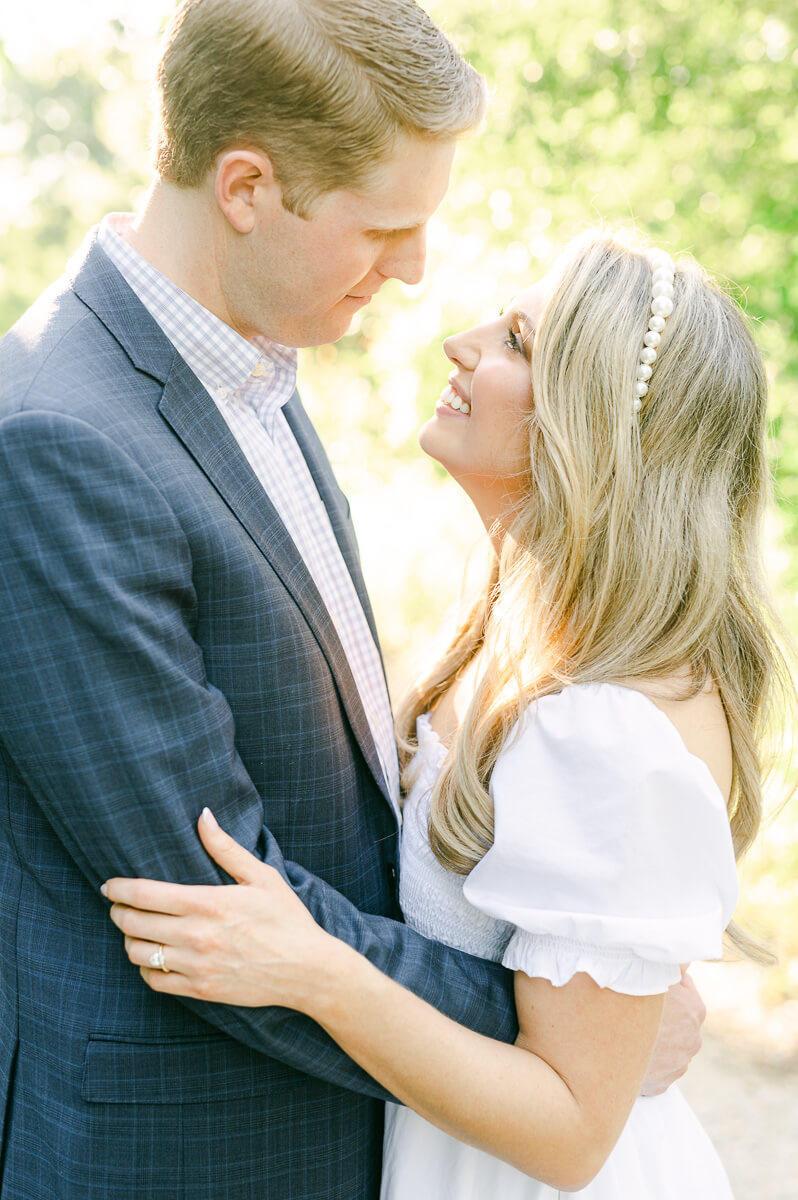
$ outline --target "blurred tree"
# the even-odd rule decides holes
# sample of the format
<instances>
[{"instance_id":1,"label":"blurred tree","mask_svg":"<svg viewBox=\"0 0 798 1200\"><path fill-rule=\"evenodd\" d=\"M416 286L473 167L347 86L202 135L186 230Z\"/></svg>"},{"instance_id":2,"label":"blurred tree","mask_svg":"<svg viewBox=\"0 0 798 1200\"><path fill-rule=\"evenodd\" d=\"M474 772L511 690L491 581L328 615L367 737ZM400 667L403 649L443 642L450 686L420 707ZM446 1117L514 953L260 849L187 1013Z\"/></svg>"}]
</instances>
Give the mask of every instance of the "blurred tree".
<instances>
[{"instance_id":1,"label":"blurred tree","mask_svg":"<svg viewBox=\"0 0 798 1200\"><path fill-rule=\"evenodd\" d=\"M103 61L91 61L69 50L34 65L14 63L0 43L0 330L5 330L46 285L62 273L66 257L78 246L87 229L105 211L128 208L146 178L143 169L143 143L146 130L140 99L130 81L130 63L123 44L123 30L117 21L108 23Z\"/></svg>"}]
</instances>

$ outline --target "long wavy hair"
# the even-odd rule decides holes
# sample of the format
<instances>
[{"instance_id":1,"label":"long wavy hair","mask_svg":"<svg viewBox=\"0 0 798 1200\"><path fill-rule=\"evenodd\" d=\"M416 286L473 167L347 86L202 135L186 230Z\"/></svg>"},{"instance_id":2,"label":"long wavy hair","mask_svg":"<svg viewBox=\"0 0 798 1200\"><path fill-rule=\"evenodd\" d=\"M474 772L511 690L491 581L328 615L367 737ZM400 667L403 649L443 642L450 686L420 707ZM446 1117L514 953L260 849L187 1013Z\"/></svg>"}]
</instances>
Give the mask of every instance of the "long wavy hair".
<instances>
[{"instance_id":1,"label":"long wavy hair","mask_svg":"<svg viewBox=\"0 0 798 1200\"><path fill-rule=\"evenodd\" d=\"M404 765L415 750L415 718L432 707L479 653L477 686L431 798L430 842L438 861L453 872L468 874L493 843L493 814L489 785L494 764L521 713L533 700L578 683L651 681L686 673L685 699L713 680L719 691L731 734L733 777L728 809L736 855L742 855L756 836L762 813L763 756L773 716L794 709L791 675L769 607L760 564L760 531L771 487L765 454L766 380L761 359L740 309L690 257L680 257L676 265L673 312L667 321L647 396L638 415L633 409L636 369L649 315L652 273L642 244L633 238L592 231L568 245L555 268L556 285L535 330L531 359L532 406L527 420L528 455L522 492L482 593L438 663L405 698L398 715L399 743ZM754 957L768 957L739 927L728 927L737 948Z\"/></svg>"}]
</instances>

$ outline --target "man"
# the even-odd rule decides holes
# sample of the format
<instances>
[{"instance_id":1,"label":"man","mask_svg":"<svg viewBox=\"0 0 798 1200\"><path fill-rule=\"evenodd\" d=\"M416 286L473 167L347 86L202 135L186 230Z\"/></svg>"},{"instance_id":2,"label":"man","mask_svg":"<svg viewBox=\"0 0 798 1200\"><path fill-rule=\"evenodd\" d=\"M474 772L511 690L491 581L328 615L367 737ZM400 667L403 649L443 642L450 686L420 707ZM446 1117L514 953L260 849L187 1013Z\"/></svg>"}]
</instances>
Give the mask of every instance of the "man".
<instances>
[{"instance_id":1,"label":"man","mask_svg":"<svg viewBox=\"0 0 798 1200\"><path fill-rule=\"evenodd\" d=\"M500 968L429 942L402 926L396 900L397 769L385 683L347 507L294 388L296 347L335 340L388 278L421 279L426 223L445 193L456 138L477 124L484 108L481 81L412 0L186 0L170 28L159 69L158 173L142 218L110 217L88 239L65 278L35 304L0 346L0 673L0 887L0 1111L4 1116L1 1200L118 1200L146 1195L204 1200L357 1200L378 1195L383 1093L311 1023L284 1010L236 1010L157 996L132 971L98 888L114 874L222 883L196 838L195 821L206 803L232 835L282 871L320 922L456 1020L502 1040L516 1034L510 976Z\"/></svg>"}]
</instances>

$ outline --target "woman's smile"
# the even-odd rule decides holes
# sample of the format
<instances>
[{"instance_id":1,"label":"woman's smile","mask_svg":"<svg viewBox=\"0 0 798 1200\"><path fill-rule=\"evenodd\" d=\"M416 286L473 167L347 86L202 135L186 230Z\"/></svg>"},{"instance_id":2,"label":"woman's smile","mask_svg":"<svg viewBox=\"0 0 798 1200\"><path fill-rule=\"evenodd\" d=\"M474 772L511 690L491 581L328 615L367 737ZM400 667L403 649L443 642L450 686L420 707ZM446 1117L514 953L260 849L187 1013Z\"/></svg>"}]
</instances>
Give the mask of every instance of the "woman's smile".
<instances>
[{"instance_id":1,"label":"woman's smile","mask_svg":"<svg viewBox=\"0 0 798 1200\"><path fill-rule=\"evenodd\" d=\"M436 411L443 410L448 416L451 411L466 417L470 416L471 406L468 398L463 394L463 390L457 386L453 378L450 378L440 397Z\"/></svg>"}]
</instances>

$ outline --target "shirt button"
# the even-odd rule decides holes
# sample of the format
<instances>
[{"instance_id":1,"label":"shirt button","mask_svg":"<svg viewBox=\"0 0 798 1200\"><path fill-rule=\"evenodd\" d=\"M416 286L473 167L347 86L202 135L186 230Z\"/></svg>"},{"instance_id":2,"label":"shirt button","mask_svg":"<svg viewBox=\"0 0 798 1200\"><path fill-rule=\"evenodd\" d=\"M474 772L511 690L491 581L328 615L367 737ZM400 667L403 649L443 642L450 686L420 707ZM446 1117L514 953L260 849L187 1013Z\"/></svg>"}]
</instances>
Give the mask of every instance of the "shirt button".
<instances>
[{"instance_id":1,"label":"shirt button","mask_svg":"<svg viewBox=\"0 0 798 1200\"><path fill-rule=\"evenodd\" d=\"M259 360L251 372L251 375L255 377L260 377L267 373L267 365L263 360Z\"/></svg>"},{"instance_id":2,"label":"shirt button","mask_svg":"<svg viewBox=\"0 0 798 1200\"><path fill-rule=\"evenodd\" d=\"M225 400L229 397L230 393L230 389L226 387L221 387L216 390L216 395L217 399L221 400Z\"/></svg>"}]
</instances>

